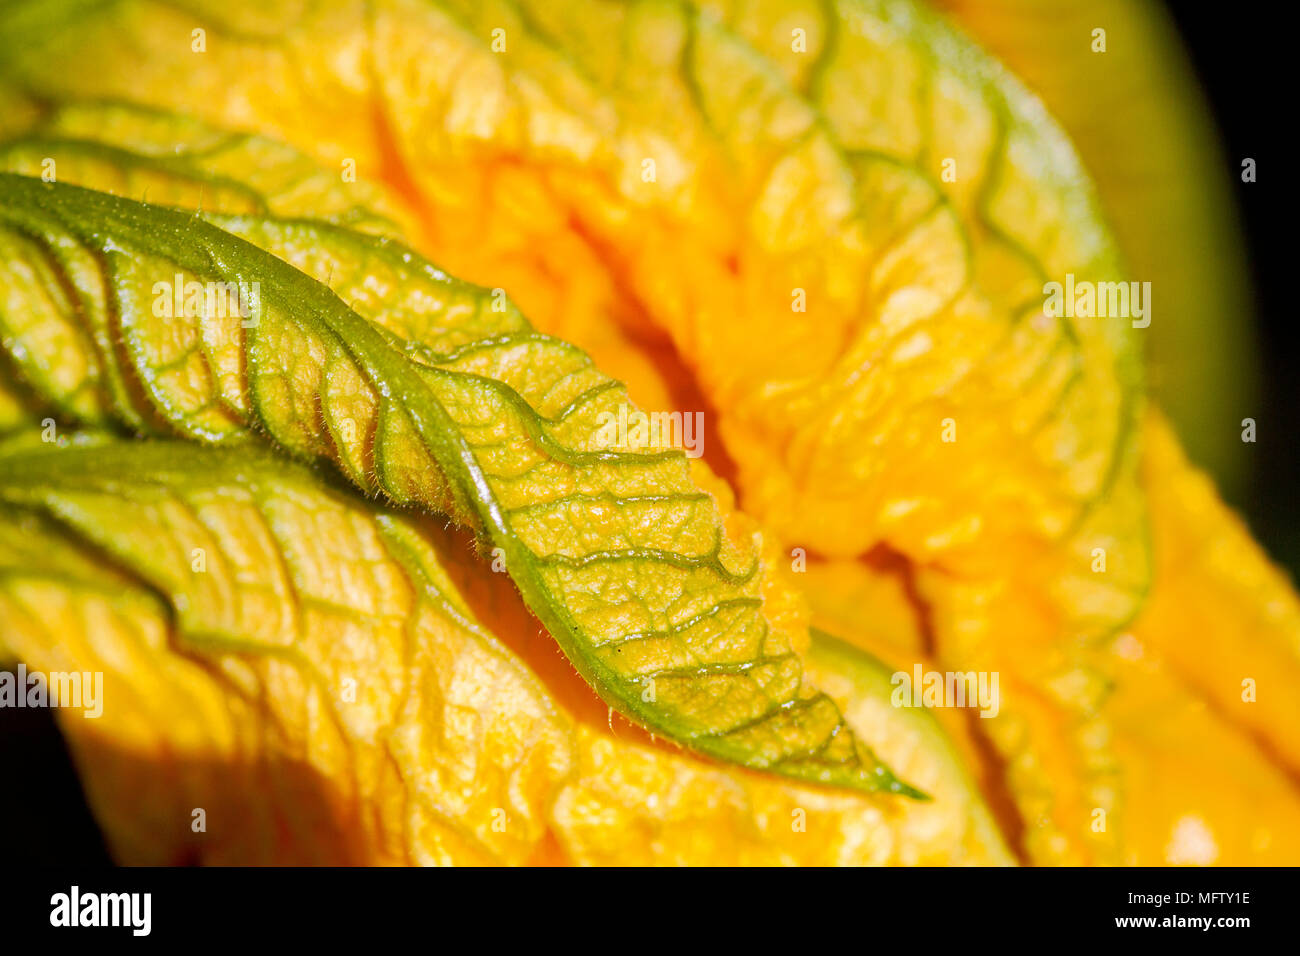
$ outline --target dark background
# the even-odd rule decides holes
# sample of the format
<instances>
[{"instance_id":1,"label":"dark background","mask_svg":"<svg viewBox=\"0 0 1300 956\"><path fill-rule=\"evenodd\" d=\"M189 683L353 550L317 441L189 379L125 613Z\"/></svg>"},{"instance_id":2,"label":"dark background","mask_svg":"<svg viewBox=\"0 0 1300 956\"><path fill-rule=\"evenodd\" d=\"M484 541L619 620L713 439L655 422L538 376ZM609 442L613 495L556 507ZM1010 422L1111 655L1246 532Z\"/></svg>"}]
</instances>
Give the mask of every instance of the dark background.
<instances>
[{"instance_id":1,"label":"dark background","mask_svg":"<svg viewBox=\"0 0 1300 956\"><path fill-rule=\"evenodd\" d=\"M1257 332L1261 353L1263 408L1257 418L1256 460L1249 482L1229 498L1274 560L1286 567L1294 580L1300 579L1300 450L1296 442L1300 427L1295 337L1292 330L1295 310L1287 305L1284 283L1298 273L1297 265L1283 262L1296 246L1293 223L1288 234L1286 218L1294 212L1293 190L1279 139L1281 123L1291 121L1289 104L1293 82L1282 73L1294 68L1295 53L1264 4L1168 3L1194 65L1218 125L1244 233L1256 299ZM1257 183L1240 183L1240 160L1248 156L1257 159Z\"/></svg>"},{"instance_id":2,"label":"dark background","mask_svg":"<svg viewBox=\"0 0 1300 956\"><path fill-rule=\"evenodd\" d=\"M1287 305L1285 283L1300 267L1284 260L1297 246L1290 171L1279 141L1279 126L1292 121L1291 79L1282 74L1295 68L1289 34L1264 5L1196 3L1170 5L1218 124L1241 219L1257 302L1257 333L1262 353L1264 407L1259 415L1253 477L1230 501L1245 517L1257 539L1295 578L1300 578L1300 451L1294 438L1300 434L1300 403L1296 399L1296 352L1292 332L1293 310ZM4 831L0 860L9 865L31 863L78 865L110 862L96 826L85 806L77 778L49 710L0 710L0 766L4 766L5 785L0 786L0 818ZM1240 184L1239 163L1245 155L1257 159L1257 183Z\"/></svg>"}]
</instances>

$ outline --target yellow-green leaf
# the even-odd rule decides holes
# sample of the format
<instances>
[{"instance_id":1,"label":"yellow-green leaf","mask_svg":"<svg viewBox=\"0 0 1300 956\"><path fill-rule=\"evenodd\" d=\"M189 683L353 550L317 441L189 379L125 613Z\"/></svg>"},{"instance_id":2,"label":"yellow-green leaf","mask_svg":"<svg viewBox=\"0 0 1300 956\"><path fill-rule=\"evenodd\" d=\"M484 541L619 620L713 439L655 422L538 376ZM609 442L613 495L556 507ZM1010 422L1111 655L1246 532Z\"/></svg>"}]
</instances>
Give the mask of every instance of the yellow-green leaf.
<instances>
[{"instance_id":1,"label":"yellow-green leaf","mask_svg":"<svg viewBox=\"0 0 1300 956\"><path fill-rule=\"evenodd\" d=\"M103 675L92 718L66 710L89 798L121 861L168 865L196 858L212 863L499 863L528 861L548 828L547 807L576 760L567 720L529 671L479 624L442 568L446 559L413 518L326 486L306 468L253 449L207 449L177 442L73 442L68 446L14 439L0 450L0 615L9 649L34 669ZM192 827L192 808L202 808L204 827Z\"/></svg>"},{"instance_id":2,"label":"yellow-green leaf","mask_svg":"<svg viewBox=\"0 0 1300 956\"><path fill-rule=\"evenodd\" d=\"M619 384L601 375L583 353L566 343L518 328L518 315L506 310L501 331L445 350L406 341L353 311L327 287L244 240L186 213L62 184L0 173L1 224L31 250L0 267L3 284L38 301L24 313L21 299L5 309L6 322L24 321L11 351L23 370L61 367L70 352L111 379L112 413L132 427L171 430L201 441L243 441L260 432L297 455L333 460L359 488L460 518L477 529L574 664L609 703L653 729L707 755L818 782L909 793L847 728L835 703L803 682L797 622L781 610L780 584L763 564L757 533L699 489L683 451L607 427L635 413ZM397 280L450 282L410 253L358 233L353 240L376 256L387 254ZM83 296L76 303L36 298L69 277L51 265L53 280L23 270L40 254L50 263L77 262ZM81 334L76 346L50 338L49 329ZM473 314L480 319L495 314L486 303Z\"/></svg>"}]
</instances>

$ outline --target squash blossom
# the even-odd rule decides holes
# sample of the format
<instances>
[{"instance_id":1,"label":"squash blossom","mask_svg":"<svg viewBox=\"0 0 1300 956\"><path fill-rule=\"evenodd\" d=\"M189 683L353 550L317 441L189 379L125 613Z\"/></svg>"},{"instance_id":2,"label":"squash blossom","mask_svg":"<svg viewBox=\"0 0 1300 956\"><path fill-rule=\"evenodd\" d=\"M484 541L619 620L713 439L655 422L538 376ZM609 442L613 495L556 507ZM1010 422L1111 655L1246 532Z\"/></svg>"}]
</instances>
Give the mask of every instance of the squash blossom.
<instances>
[{"instance_id":1,"label":"squash blossom","mask_svg":"<svg viewBox=\"0 0 1300 956\"><path fill-rule=\"evenodd\" d=\"M950 14L1027 75L1063 121L950 20L909 0L514 0L379 0L351 3L38 0L0 9L0 654L10 661L0 705L53 707L106 840L120 862L520 864L1255 864L1300 862L1300 606L1292 589L1192 465L1144 380L1145 351L1168 363L1232 338L1236 261L1198 246L1226 199L1190 188L1181 157L1204 133L1193 108L1174 104L1134 161L1087 140L1096 186L1067 135L1114 90L1170 90L1159 56L1105 71L1085 54L1052 57L1017 44L1011 0ZM1164 51L1169 29L1146 9L1113 0L1108 22ZM1125 161L1172 173L1150 196L1126 195ZM1131 112L1115 117L1114 143L1153 124ZM1180 426L1206 410L1173 397ZM1220 457L1235 433L1197 448Z\"/></svg>"}]
</instances>

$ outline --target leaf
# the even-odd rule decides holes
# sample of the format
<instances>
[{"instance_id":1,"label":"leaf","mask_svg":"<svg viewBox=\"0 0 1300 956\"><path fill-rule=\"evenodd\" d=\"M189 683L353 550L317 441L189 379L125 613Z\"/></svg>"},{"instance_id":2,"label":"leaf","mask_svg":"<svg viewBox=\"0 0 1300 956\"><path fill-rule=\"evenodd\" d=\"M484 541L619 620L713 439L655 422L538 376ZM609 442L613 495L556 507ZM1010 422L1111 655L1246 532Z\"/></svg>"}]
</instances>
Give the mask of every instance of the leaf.
<instances>
[{"instance_id":1,"label":"leaf","mask_svg":"<svg viewBox=\"0 0 1300 956\"><path fill-rule=\"evenodd\" d=\"M84 185L162 205L182 205L205 211L292 218L305 216L368 232L393 236L408 226L406 213L378 189L367 183L345 182L296 149L273 139L212 126L186 115L150 109L130 102L96 102L48 103L27 122L15 128L0 146L0 165L11 171Z\"/></svg>"},{"instance_id":2,"label":"leaf","mask_svg":"<svg viewBox=\"0 0 1300 956\"><path fill-rule=\"evenodd\" d=\"M565 851L575 861L591 865L696 864L712 861L746 865L856 865L866 862L899 865L1008 865L1014 861L958 754L928 711L891 705L891 671L875 658L828 635L814 632L806 665L842 701L855 727L869 728L888 749L888 758L935 798L923 803L881 800L837 790L792 787L752 775L730 775L695 762L626 747L585 727L580 732L579 778L559 796L553 809Z\"/></svg>"},{"instance_id":3,"label":"leaf","mask_svg":"<svg viewBox=\"0 0 1300 956\"><path fill-rule=\"evenodd\" d=\"M209 863L524 862L547 830L546 805L575 760L567 722L531 674L477 623L441 568L442 558L409 517L324 487L309 470L251 449L223 450L163 442L9 446L0 453L0 615L13 650L34 668L104 673L99 720L60 711L78 753L93 806L122 861L165 865L197 856ZM191 830L191 809L203 808L208 828Z\"/></svg>"},{"instance_id":4,"label":"leaf","mask_svg":"<svg viewBox=\"0 0 1300 956\"><path fill-rule=\"evenodd\" d=\"M847 558L884 543L917 562L941 562L956 573L985 570L984 555L1025 539L1055 543L1070 533L1122 472L1137 420L1140 334L1122 320L1084 322L1036 318L1048 278L1127 279L1078 162L1060 131L1018 84L935 16L904 2L660 5L419 3L389 0L369 8L257 11L265 34L205 8L197 12L221 40L199 62L160 31L125 22L119 9L82 20L53 51L42 33L62 16L55 7L13 13L8 76L53 98L109 93L252 128L296 144L328 166L347 159L403 196L421 219L421 248L458 275L505 288L543 328L584 346L610 368L634 346L670 339L715 415L745 507L784 542ZM129 83L92 69L50 72L50 62L103 63L108 37L129 38L141 60ZM958 442L936 439L947 418L960 426ZM358 60L370 66L361 81L337 64ZM150 23L174 11L139 3ZM510 36L504 52L491 49L493 28ZM940 179L946 157L958 163L955 182ZM793 291L803 290L809 312L792 312ZM807 50L791 49L793 27L807 35ZM269 76L284 96L256 95Z\"/></svg>"},{"instance_id":5,"label":"leaf","mask_svg":"<svg viewBox=\"0 0 1300 956\"><path fill-rule=\"evenodd\" d=\"M89 317L67 304L30 309L36 325L19 333L16 354L24 369L59 364L63 355L43 352L45 329L87 323L101 342L122 341L126 360L104 348L75 353L113 376L114 411L130 425L156 420L191 438L207 441L240 440L259 430L296 455L333 459L359 488L468 520L500 552L522 595L587 680L617 709L700 753L813 781L919 795L893 777L849 731L833 701L802 684L796 623L781 608L780 586L763 566L755 532L696 486L682 452L662 447L610 450L603 413L617 418L632 411L619 385L603 377L572 345L512 328L441 353L405 342L366 321L323 286L276 258L190 215L75 187L2 174L0 223L50 257L74 254L100 268L104 301L84 300ZM178 280L229 284L254 291L251 318L205 305L198 316L165 316ZM418 265L396 273L426 282L437 274Z\"/></svg>"},{"instance_id":6,"label":"leaf","mask_svg":"<svg viewBox=\"0 0 1300 956\"><path fill-rule=\"evenodd\" d=\"M1132 279L1098 214L1092 188L1062 131L1012 77L920 6L900 0L781 0L708 4L407 2L222 7L128 0L106 7L20 2L0 11L0 84L8 84L0 124L18 136L49 139L50 104L111 94L293 144L327 170L348 163L410 213L402 234L453 273L509 292L541 329L575 342L638 394L711 411L708 457L764 526L765 556L800 547L868 570L835 597L834 621L852 639L895 627L881 653L904 645L943 668L1000 672L1005 706L997 719L974 722L985 773L1015 800L1005 828L1033 862L1168 862L1187 849L1175 833L1211 834L1222 860L1284 859L1295 852L1282 829L1240 824L1252 796L1286 822L1295 811L1264 746L1286 731L1205 713L1200 698L1231 695L1177 655L1153 650L1179 634L1140 639L1148 661L1127 660L1149 588L1148 499L1164 491L1140 470L1141 332L1122 321L1046 321L1038 314L1047 278ZM831 858L841 862L977 857L952 848L965 813L928 818L939 843L885 845L900 831L848 793L791 794L790 786L621 745L590 725L578 730L580 780L557 805L557 837L569 858L598 861L709 859L796 862L826 860L771 821L818 806ZM466 327L438 306L413 319L418 293L390 312L378 303L403 282L367 289L367 273L390 266L340 229L264 224L225 201L209 204L197 155L169 182L180 201L330 286L363 317L407 340ZM1219 613L1251 619L1277 589L1226 586L1217 572L1197 576ZM1184 721L1235 776L1198 792L1202 756L1168 736ZM87 106L77 137L148 154L150 138L116 121L100 139ZM146 182L75 158L72 175L99 189L134 191ZM1171 514L1157 548L1196 538L1191 508ZM882 561L899 565L908 593L882 599ZM1290 641L1286 620L1246 660L1266 660ZM180 43L198 21L213 40L202 58ZM1182 603L1167 574L1154 584L1153 608ZM939 792L929 805L894 801L918 814L962 805ZM118 410L122 398L105 388L84 408ZM31 173L35 152L18 145L10 166ZM908 775L888 738L880 755ZM957 442L938 440L946 419L956 427ZM492 49L494 28L505 29L506 48ZM84 265L93 302L98 270ZM648 794L675 796L650 811ZM413 348L416 365L441 361ZM861 608L875 618L851 632Z\"/></svg>"},{"instance_id":7,"label":"leaf","mask_svg":"<svg viewBox=\"0 0 1300 956\"><path fill-rule=\"evenodd\" d=\"M328 68L307 83L270 43L249 47L229 35L202 65L180 56L152 31L130 35L147 48L139 82L120 92L288 137L330 163L346 155L400 189L422 213L426 246L458 271L506 287L554 330L580 333L604 362L628 350L625 341L591 334L611 323L581 288L588 273L609 273L618 292L607 308L627 325L664 328L697 370L737 469L737 487L783 542L844 554L884 541L918 564L943 566L931 576L945 662L955 668L1026 665L1025 689L1102 685L1095 661L1062 658L1053 650L1063 631L1109 629L1130 616L1142 592L1141 535L1084 515L1116 478L1132 371L1132 350L1116 355L1110 328L1037 326L1020 313L1043 280L1026 249L1038 250L1051 269L1094 268L1104 276L1113 255L1063 141L1031 102L967 50L957 62L942 28L898 16L901 6L838 7L836 54L795 58L823 64L847 94L821 108L832 129L722 24L649 7L534 5L525 24L509 25L510 55L492 54L484 41L499 12L450 6L381 4L367 38L384 62L370 92L338 87L342 77ZM1091 695L1059 696L1073 730L1057 734L1057 715L1044 712L1012 694L995 737L1012 760L1031 831L1046 848L1079 829L1060 792L1106 790ZM277 99L235 92L230 103L185 95L225 52L238 48L301 102L328 102L331 115L367 116L366 123L321 130L309 111L280 110ZM958 148L959 182L944 188L915 148L916 117L930 106L936 140ZM283 32L308 63L336 45L333 28L308 15ZM897 90L904 108L882 103L876 127L856 127L853 102L870 102L875 90ZM1059 753L1078 766L1078 784L1043 780L1041 766ZM1093 546L1105 544L1120 574L1099 581L1087 568ZM639 165L648 154L681 174L641 184ZM938 426L948 416L961 425L958 443L937 442ZM441 74L426 53L439 43L458 68ZM810 313L791 315L790 289L808 292ZM1038 594L1067 598L1047 624ZM728 24L740 32L777 19L751 15ZM1124 514L1141 499L1131 483L1118 496ZM818 6L792 13L814 27L826 11ZM983 160L996 131L1004 147L1000 162ZM745 89L757 106L741 109L732 92ZM710 224L735 222L741 228L715 236ZM1032 552L1022 547L1026 536L1047 542ZM607 36L626 37L611 58ZM578 276L555 290L553 275ZM71 73L55 87L77 89Z\"/></svg>"},{"instance_id":8,"label":"leaf","mask_svg":"<svg viewBox=\"0 0 1300 956\"><path fill-rule=\"evenodd\" d=\"M923 802L804 785L645 746L576 716L556 700L572 697L552 679L544 688L492 632L503 629L519 646L521 609L484 599L500 579L479 563L459 560L464 545L423 519L362 500L300 466L252 448L221 449L171 441L125 442L81 437L64 448L22 439L0 446L0 611L17 650L33 669L104 672L99 718L57 710L95 810L120 861L135 863L627 862L712 864L744 860L761 863L1008 862L974 787L927 714L890 707L888 673L855 650L814 639L809 666L834 681L853 711L937 797ZM204 810L205 829L192 828L195 807ZM627 791L653 779L674 785ZM539 644L538 661L555 657Z\"/></svg>"},{"instance_id":9,"label":"leaf","mask_svg":"<svg viewBox=\"0 0 1300 956\"><path fill-rule=\"evenodd\" d=\"M527 324L508 301L493 299L491 310L480 289L453 281L400 247L369 239L371 233L386 238L397 234L393 222L373 210L386 208L383 194L352 184L342 188L296 151L264 138L227 132L190 120L122 104L64 105L0 148L0 168L37 176L46 160L54 162L61 180L117 194L151 194L204 211L202 215L327 283L356 309L413 342L444 351L502 331L527 329ZM56 263L17 236L4 238L14 246L14 263L29 261L28 268L15 271L10 312L15 323L27 322L22 297L56 297L35 321L49 331L59 310L69 308L47 272L61 264L72 266L77 250L65 249ZM66 415L103 425L116 413L107 395L86 395L110 369L79 368L75 352L64 355L57 372L66 379L77 371L83 373L61 388L38 365L25 370ZM222 169L239 170L245 181L218 174ZM99 293L92 285L82 293L90 299ZM77 263L76 270L93 269L93 263ZM79 404L60 396L76 392ZM12 325L13 334L22 334L22 325ZM76 338L75 328L61 333Z\"/></svg>"}]
</instances>

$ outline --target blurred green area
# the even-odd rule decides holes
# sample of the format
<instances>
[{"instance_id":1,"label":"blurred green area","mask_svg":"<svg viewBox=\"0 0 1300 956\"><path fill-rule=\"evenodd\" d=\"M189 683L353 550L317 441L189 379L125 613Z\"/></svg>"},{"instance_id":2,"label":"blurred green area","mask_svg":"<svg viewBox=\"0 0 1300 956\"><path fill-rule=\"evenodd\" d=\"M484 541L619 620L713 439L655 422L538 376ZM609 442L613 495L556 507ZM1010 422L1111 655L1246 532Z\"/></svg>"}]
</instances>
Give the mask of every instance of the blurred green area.
<instances>
[{"instance_id":1,"label":"blurred green area","mask_svg":"<svg viewBox=\"0 0 1300 956\"><path fill-rule=\"evenodd\" d=\"M1105 212L1127 258L1133 280L1152 282L1152 324L1146 331L1150 393L1172 419L1192 459L1212 472L1228 500L1241 501L1258 461L1241 439L1241 419L1259 415L1261 368L1245 244L1233 194L1238 162L1228 159L1179 32L1162 4L1146 0L937 0L952 19L1023 79L1067 130L1097 185Z\"/></svg>"}]
</instances>

